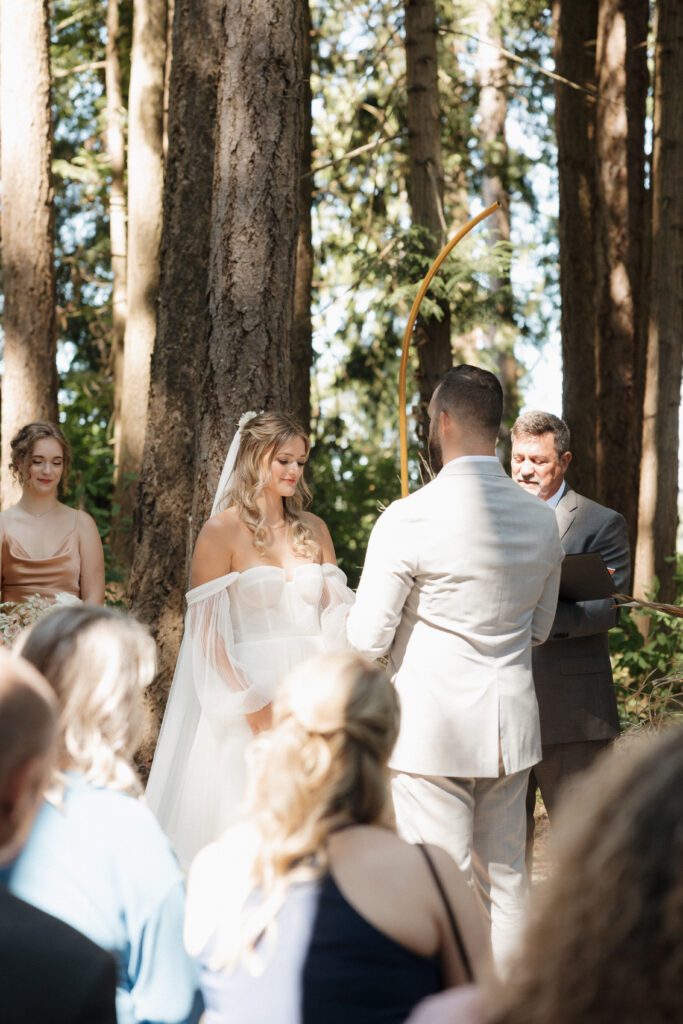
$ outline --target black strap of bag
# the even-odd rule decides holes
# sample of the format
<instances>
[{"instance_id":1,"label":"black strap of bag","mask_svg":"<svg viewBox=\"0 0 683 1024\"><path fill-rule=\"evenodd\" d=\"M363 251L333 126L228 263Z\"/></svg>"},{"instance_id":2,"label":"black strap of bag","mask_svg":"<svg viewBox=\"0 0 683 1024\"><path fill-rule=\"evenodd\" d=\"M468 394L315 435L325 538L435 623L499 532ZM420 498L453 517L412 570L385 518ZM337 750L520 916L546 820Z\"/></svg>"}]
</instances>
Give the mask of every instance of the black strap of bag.
<instances>
[{"instance_id":1,"label":"black strap of bag","mask_svg":"<svg viewBox=\"0 0 683 1024\"><path fill-rule=\"evenodd\" d=\"M443 902L451 928L455 943L462 961L467 981L470 982L474 981L474 975L472 969L471 962L463 941L461 932L440 876L432 858L424 844L417 844L424 857Z\"/></svg>"}]
</instances>

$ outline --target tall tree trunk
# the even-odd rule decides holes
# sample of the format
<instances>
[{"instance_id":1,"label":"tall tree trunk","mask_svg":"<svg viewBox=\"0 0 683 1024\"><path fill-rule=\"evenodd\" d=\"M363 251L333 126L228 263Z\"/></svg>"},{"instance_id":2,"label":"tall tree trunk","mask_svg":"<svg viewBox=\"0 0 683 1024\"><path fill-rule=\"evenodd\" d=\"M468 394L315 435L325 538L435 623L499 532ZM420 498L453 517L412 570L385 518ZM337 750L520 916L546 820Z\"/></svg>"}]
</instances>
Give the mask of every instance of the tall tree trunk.
<instances>
[{"instance_id":1,"label":"tall tree trunk","mask_svg":"<svg viewBox=\"0 0 683 1024\"><path fill-rule=\"evenodd\" d=\"M669 602L677 600L672 557L675 553L678 516L679 411L680 407L683 338L683 82L680 75L683 62L683 5L677 0L659 0L657 11L654 100L652 243L651 279L638 524L638 538L634 590L637 597L644 597L651 590L655 575L660 581L660 599Z\"/></svg>"},{"instance_id":2,"label":"tall tree trunk","mask_svg":"<svg viewBox=\"0 0 683 1024\"><path fill-rule=\"evenodd\" d=\"M444 186L438 84L437 28L435 0L405 0L405 32L409 171L408 186L413 224L424 228L428 254L434 256L444 243L447 229L443 210ZM419 390L418 435L423 453L426 454L429 426L428 405L437 383L452 363L450 312L447 303L440 303L442 315L440 320L435 317L420 318L417 328L418 380Z\"/></svg>"},{"instance_id":3,"label":"tall tree trunk","mask_svg":"<svg viewBox=\"0 0 683 1024\"><path fill-rule=\"evenodd\" d=\"M571 469L572 484L578 491L594 497L596 493L596 455L597 441L595 406L597 391L595 340L596 323L594 251L595 243L595 46L598 18L598 0L553 0L553 17L555 28L555 64L558 75L579 86L580 90L560 82L556 84L555 120L558 150L560 283L563 372L563 414L571 430L574 459Z\"/></svg>"},{"instance_id":4,"label":"tall tree trunk","mask_svg":"<svg viewBox=\"0 0 683 1024\"><path fill-rule=\"evenodd\" d=\"M105 80L106 84L106 148L111 167L111 181L109 203L109 221L111 260L113 280L112 293L112 335L111 358L114 381L114 415L113 419L115 451L120 448L120 422L123 369L123 355L127 308L126 292L127 248L126 221L124 107L119 50L119 0L108 0Z\"/></svg>"},{"instance_id":5,"label":"tall tree trunk","mask_svg":"<svg viewBox=\"0 0 683 1024\"><path fill-rule=\"evenodd\" d=\"M648 80L646 48L649 12L648 0L600 0L596 63L598 86L596 121L597 192L595 249L597 321L596 340L597 396L596 498L625 515L632 544L636 541L645 347L642 321L643 285L642 255L645 249L644 129Z\"/></svg>"},{"instance_id":6,"label":"tall tree trunk","mask_svg":"<svg viewBox=\"0 0 683 1024\"><path fill-rule=\"evenodd\" d=\"M309 0L303 0L304 20L303 53L304 66L303 129L301 172L299 182L299 227L297 243L291 363L291 403L292 413L305 428L309 429L311 416L310 379L313 356L311 307L314 258L312 239L311 214L313 191L312 160L312 96L310 79L311 71L311 24Z\"/></svg>"},{"instance_id":7,"label":"tall tree trunk","mask_svg":"<svg viewBox=\"0 0 683 1024\"><path fill-rule=\"evenodd\" d=\"M175 0L173 35L173 59L169 92L169 157L165 175L157 340L152 359L148 422L135 524L133 560L129 586L129 602L134 615L152 627L159 650L159 672L148 694L158 727L179 647L183 616L183 596L188 586L192 527L191 519L194 485L196 411L199 383L205 359L209 320L207 305L209 248L222 11L225 0ZM148 737L147 754L153 740Z\"/></svg>"},{"instance_id":8,"label":"tall tree trunk","mask_svg":"<svg viewBox=\"0 0 683 1024\"><path fill-rule=\"evenodd\" d=\"M16 501L20 493L7 468L10 458L10 441L17 430L32 419L57 419L57 377L55 359L55 282L53 260L54 224L53 191L51 177L52 139L50 97L49 34L49 5L47 0L2 0L0 11L0 109L2 202L2 243L4 299L4 370L2 384L2 479L1 498L3 508Z\"/></svg>"},{"instance_id":9,"label":"tall tree trunk","mask_svg":"<svg viewBox=\"0 0 683 1024\"><path fill-rule=\"evenodd\" d=\"M246 6L238 0L228 0L224 15L224 42L220 72L216 160L214 167L209 295L210 330L207 361L199 392L199 422L193 523L199 527L208 513L226 451L241 412L290 407L291 348L296 248L299 222L298 203L304 104L303 40L304 30L303 0L253 0Z\"/></svg>"},{"instance_id":10,"label":"tall tree trunk","mask_svg":"<svg viewBox=\"0 0 683 1024\"><path fill-rule=\"evenodd\" d=\"M479 130L484 162L483 185L483 200L485 207L497 201L501 206L488 223L487 241L492 247L501 242L510 243L510 210L506 185L508 160L506 133L508 65L502 53L501 8L499 0L481 0L477 10L478 29L483 40L488 40L496 45L479 44L478 60L480 83L479 114ZM486 331L488 346L496 354L505 401L504 417L501 438L505 463L509 465L510 453L510 429L520 409L519 370L514 350L515 326L513 320L513 295L509 271L502 270L491 276L489 287L495 299L496 321Z\"/></svg>"},{"instance_id":11,"label":"tall tree trunk","mask_svg":"<svg viewBox=\"0 0 683 1024\"><path fill-rule=\"evenodd\" d=\"M128 560L131 548L130 522L134 511L137 478L141 470L147 415L151 357L154 346L159 275L159 249L162 225L164 80L166 57L166 32L167 0L135 0L129 100L128 196L128 311L124 347L120 434L120 443L116 458L116 495L120 510L114 533L114 550L120 562Z\"/></svg>"}]
</instances>

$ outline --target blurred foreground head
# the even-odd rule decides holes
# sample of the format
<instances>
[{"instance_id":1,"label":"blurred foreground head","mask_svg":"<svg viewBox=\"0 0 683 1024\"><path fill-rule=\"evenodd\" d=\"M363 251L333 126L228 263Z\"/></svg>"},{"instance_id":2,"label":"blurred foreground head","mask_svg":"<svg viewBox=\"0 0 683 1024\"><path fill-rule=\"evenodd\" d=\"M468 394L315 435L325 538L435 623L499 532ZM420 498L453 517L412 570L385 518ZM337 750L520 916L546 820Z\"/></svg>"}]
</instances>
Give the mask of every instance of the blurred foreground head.
<instances>
[{"instance_id":1,"label":"blurred foreground head","mask_svg":"<svg viewBox=\"0 0 683 1024\"><path fill-rule=\"evenodd\" d=\"M600 1024L614 1021L623 1024L660 1024L683 1019L683 764L683 731L674 727L659 737L646 737L617 748L598 763L566 805L556 833L556 861L551 879L540 894L539 908L516 963L511 964L505 990L499 993L491 1018L498 1024Z\"/></svg>"},{"instance_id":2,"label":"blurred foreground head","mask_svg":"<svg viewBox=\"0 0 683 1024\"><path fill-rule=\"evenodd\" d=\"M133 619L115 610L91 605L55 609L39 621L20 642L21 654L44 675L56 694L59 707L58 732L58 769L79 771L94 784L134 793L140 792L140 785L131 764L141 740L145 719L143 692L155 675L155 645L147 630Z\"/></svg>"},{"instance_id":3,"label":"blurred foreground head","mask_svg":"<svg viewBox=\"0 0 683 1024\"><path fill-rule=\"evenodd\" d=\"M48 781L53 762L55 744L57 703L51 689L37 671L22 659L0 651L0 864L11 860L18 852L26 838Z\"/></svg>"}]
</instances>

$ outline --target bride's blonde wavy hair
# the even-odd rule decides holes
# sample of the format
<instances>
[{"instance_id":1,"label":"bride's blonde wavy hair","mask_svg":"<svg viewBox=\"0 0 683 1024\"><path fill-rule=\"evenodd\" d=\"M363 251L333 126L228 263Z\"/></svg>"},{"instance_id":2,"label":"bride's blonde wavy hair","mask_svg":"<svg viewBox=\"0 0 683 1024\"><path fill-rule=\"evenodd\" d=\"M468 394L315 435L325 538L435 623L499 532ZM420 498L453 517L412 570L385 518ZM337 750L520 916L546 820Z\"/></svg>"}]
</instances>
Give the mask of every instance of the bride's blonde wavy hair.
<instances>
[{"instance_id":1,"label":"bride's blonde wavy hair","mask_svg":"<svg viewBox=\"0 0 683 1024\"><path fill-rule=\"evenodd\" d=\"M56 693L59 706L58 731L58 767L49 794L57 800L64 788L64 779L59 770L79 770L93 784L136 795L141 794L141 784L131 763L144 733L145 713L142 696L145 688L153 679L156 667L155 644L147 629L135 620L115 610L89 605L52 610L23 636L19 645L21 655L41 672Z\"/></svg>"},{"instance_id":2,"label":"bride's blonde wavy hair","mask_svg":"<svg viewBox=\"0 0 683 1024\"><path fill-rule=\"evenodd\" d=\"M299 438L304 442L306 458L310 450L310 439L299 423L287 414L276 412L265 412L252 417L241 429L241 438L231 481L227 507L234 507L239 517L253 532L253 543L261 555L267 551L268 534L264 515L258 505L258 500L269 480L270 464L280 450L292 439ZM283 515L288 526L289 538L293 551L300 556L314 561L321 551L310 527L300 515L310 502L310 491L302 474L294 495L283 498ZM264 471L264 462L267 458L268 469Z\"/></svg>"},{"instance_id":3,"label":"bride's blonde wavy hair","mask_svg":"<svg viewBox=\"0 0 683 1024\"><path fill-rule=\"evenodd\" d=\"M272 924L291 882L318 877L325 872L328 862L327 840L332 832L351 823L395 827L387 764L398 734L400 716L397 692L381 668L356 653L317 656L298 667L284 680L274 704L272 730L256 740L252 748L252 772L249 805L251 822L257 832L257 850L250 879L263 898L257 910L246 909L237 937L231 939L219 929L215 949L217 966L230 968L241 958L253 966L259 962L254 950L259 939Z\"/></svg>"}]
</instances>

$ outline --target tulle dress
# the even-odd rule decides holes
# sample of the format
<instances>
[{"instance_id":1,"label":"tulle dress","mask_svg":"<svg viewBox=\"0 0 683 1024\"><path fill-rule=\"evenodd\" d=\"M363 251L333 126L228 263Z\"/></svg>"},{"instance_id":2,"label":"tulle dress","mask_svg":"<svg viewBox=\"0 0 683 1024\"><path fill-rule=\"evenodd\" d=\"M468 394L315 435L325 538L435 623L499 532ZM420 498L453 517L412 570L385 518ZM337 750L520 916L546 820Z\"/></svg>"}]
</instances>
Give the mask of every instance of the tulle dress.
<instances>
[{"instance_id":1,"label":"tulle dress","mask_svg":"<svg viewBox=\"0 0 683 1024\"><path fill-rule=\"evenodd\" d=\"M299 564L290 580L278 566L255 566L240 573L233 572L196 587L188 593L184 636L146 792L146 799L172 843L183 866L187 868L195 853L239 819L246 786L246 750L252 734L245 716L271 703L278 681L294 666L314 654L346 647L344 618L353 598L344 574L334 564Z\"/></svg>"}]
</instances>

